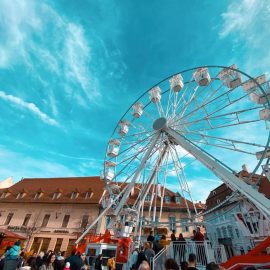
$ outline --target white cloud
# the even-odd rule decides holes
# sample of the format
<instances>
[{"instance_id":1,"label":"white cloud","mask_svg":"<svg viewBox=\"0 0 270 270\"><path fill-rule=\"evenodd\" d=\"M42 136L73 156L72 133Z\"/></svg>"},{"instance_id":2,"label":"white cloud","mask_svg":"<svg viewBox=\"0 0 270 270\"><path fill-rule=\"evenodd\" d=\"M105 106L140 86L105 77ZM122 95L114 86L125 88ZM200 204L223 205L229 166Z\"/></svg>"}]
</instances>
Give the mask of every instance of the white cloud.
<instances>
[{"instance_id":1,"label":"white cloud","mask_svg":"<svg viewBox=\"0 0 270 270\"><path fill-rule=\"evenodd\" d=\"M20 98L11 95L4 93L6 92L0 91L0 98L11 103L12 104L14 104L22 108L27 110L33 114L37 116L44 122L48 124L53 126L57 126L59 125L57 121L55 119L51 118L46 114L39 109L34 103L30 103L26 102Z\"/></svg>"},{"instance_id":2,"label":"white cloud","mask_svg":"<svg viewBox=\"0 0 270 270\"><path fill-rule=\"evenodd\" d=\"M31 73L38 77L42 76L38 72L37 65L51 72L53 76L57 76L61 82L72 83L74 88L81 88L81 95L83 99L87 98L88 101L96 102L96 98L101 96L99 89L98 79L92 73L90 69L91 60L90 47L86 38L83 27L79 24L72 22L65 17L57 13L57 11L47 4L31 0L16 0L12 1L6 0L0 1L0 68L12 68L18 64L23 64L31 70ZM73 97L68 95L73 101ZM48 95L51 92L43 94Z\"/></svg>"},{"instance_id":3,"label":"white cloud","mask_svg":"<svg viewBox=\"0 0 270 270\"><path fill-rule=\"evenodd\" d=\"M267 45L270 39L270 33L269 29L270 21L270 2L267 0L262 0L258 1L254 0L244 0L242 1L233 1L227 8L226 12L222 13L223 22L219 34L221 39L228 37L232 38L233 42L233 53L237 53L240 48L246 48L245 58L241 59L245 62L242 65L242 69L249 73L256 71L265 72L269 71L270 52ZM236 54L236 56L232 56L232 63L239 62L240 56Z\"/></svg>"},{"instance_id":4,"label":"white cloud","mask_svg":"<svg viewBox=\"0 0 270 270\"><path fill-rule=\"evenodd\" d=\"M15 181L15 182L19 180L23 177L27 178L28 177L53 177L74 176L77 174L73 170L67 167L62 164L55 162L47 161L43 159L33 158L29 157L17 152L13 152L13 151L5 147L0 145L0 150L1 168L0 179L4 179L8 176L13 176ZM16 169L14 169L14 162L10 162L11 160L16 161Z\"/></svg>"}]
</instances>

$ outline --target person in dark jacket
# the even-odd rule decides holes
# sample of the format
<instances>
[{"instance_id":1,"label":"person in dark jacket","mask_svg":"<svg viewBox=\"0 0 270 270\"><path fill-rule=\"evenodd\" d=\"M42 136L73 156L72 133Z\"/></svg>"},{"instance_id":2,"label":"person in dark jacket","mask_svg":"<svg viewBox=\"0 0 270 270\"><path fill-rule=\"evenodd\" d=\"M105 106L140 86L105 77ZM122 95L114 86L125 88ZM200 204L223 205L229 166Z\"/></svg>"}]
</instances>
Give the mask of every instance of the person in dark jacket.
<instances>
[{"instance_id":1,"label":"person in dark jacket","mask_svg":"<svg viewBox=\"0 0 270 270\"><path fill-rule=\"evenodd\" d=\"M81 257L81 254L79 253L76 254L76 251L73 251L71 256L65 260L67 261L65 262L70 262L70 269L73 270L81 270L81 267L84 266L84 262Z\"/></svg>"},{"instance_id":2,"label":"person in dark jacket","mask_svg":"<svg viewBox=\"0 0 270 270\"><path fill-rule=\"evenodd\" d=\"M95 264L95 270L102 270L102 261L103 257L101 253L96 259Z\"/></svg>"},{"instance_id":3,"label":"person in dark jacket","mask_svg":"<svg viewBox=\"0 0 270 270\"><path fill-rule=\"evenodd\" d=\"M37 254L35 251L32 256L27 260L27 265L31 267L31 270L38 270L37 265L36 258L37 260Z\"/></svg>"}]
</instances>

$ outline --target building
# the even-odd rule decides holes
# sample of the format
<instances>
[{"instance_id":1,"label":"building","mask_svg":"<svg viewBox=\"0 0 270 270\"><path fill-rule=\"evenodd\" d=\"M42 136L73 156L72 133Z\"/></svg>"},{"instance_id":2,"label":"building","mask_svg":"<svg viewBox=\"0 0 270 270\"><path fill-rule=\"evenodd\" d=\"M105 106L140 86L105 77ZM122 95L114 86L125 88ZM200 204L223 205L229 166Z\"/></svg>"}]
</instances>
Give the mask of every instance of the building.
<instances>
[{"instance_id":1,"label":"building","mask_svg":"<svg viewBox=\"0 0 270 270\"><path fill-rule=\"evenodd\" d=\"M76 239L86 228L90 224L98 217L102 210L101 205L101 200L104 189L104 182L98 177L67 177L63 178L26 178L7 188L0 189L0 229L11 231L26 237L25 245L27 250L34 250L38 252L42 250L66 250L70 252ZM164 191L163 206L163 211L158 221L165 223L159 228L161 233L167 233L174 229L179 233L182 232L185 237L189 237L192 231L192 227L186 226L179 227L179 222L188 223L187 209L183 198L178 194L167 189ZM104 217L93 230L96 233L104 233L109 218ZM128 204L132 205L139 194L141 186L137 185L134 190L129 199ZM143 222L147 222L151 195L149 194L146 199L144 210L144 215ZM156 212L158 216L161 204L161 198L157 197ZM187 201L191 214L195 213L194 208L191 202ZM146 236L151 228L146 226L142 233ZM203 205L197 204L199 210L203 210Z\"/></svg>"},{"instance_id":2,"label":"building","mask_svg":"<svg viewBox=\"0 0 270 270\"><path fill-rule=\"evenodd\" d=\"M252 249L255 245L263 240L270 235L270 228L269 224L260 212L243 197L232 192L232 190L224 184L222 184L210 192L210 193L206 201L206 210L204 218L208 238L214 243L224 244L228 257L245 253ZM270 198L270 182L265 176L255 175L250 179L250 175L245 169L239 173L237 175L240 179L251 185L261 193L262 193L268 198Z\"/></svg>"},{"instance_id":3,"label":"building","mask_svg":"<svg viewBox=\"0 0 270 270\"><path fill-rule=\"evenodd\" d=\"M26 246L27 250L33 250L37 251L44 250L66 250L70 251L78 235L82 233L90 222L99 215L100 210L99 203L103 190L104 184L98 177L73 177L71 178L51 178L23 179L9 188L0 190L0 228L15 232L23 236L27 237Z\"/></svg>"}]
</instances>

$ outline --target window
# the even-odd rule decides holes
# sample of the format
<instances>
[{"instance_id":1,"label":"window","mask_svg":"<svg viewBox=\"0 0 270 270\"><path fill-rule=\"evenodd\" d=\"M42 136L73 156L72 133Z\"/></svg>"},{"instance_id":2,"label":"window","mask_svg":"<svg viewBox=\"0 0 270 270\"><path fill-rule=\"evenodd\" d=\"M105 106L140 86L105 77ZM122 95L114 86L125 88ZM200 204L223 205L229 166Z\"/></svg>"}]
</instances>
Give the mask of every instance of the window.
<instances>
[{"instance_id":1,"label":"window","mask_svg":"<svg viewBox=\"0 0 270 270\"><path fill-rule=\"evenodd\" d=\"M232 226L227 226L228 233L230 238L233 239L234 237L233 230Z\"/></svg>"},{"instance_id":2,"label":"window","mask_svg":"<svg viewBox=\"0 0 270 270\"><path fill-rule=\"evenodd\" d=\"M176 217L172 216L170 217L169 218L169 229L171 230L175 230L176 228Z\"/></svg>"},{"instance_id":3,"label":"window","mask_svg":"<svg viewBox=\"0 0 270 270\"><path fill-rule=\"evenodd\" d=\"M240 236L240 234L238 228L235 228L235 232L238 239Z\"/></svg>"},{"instance_id":4,"label":"window","mask_svg":"<svg viewBox=\"0 0 270 270\"><path fill-rule=\"evenodd\" d=\"M18 193L16 199L22 199L25 195L25 193L21 192L22 193Z\"/></svg>"},{"instance_id":5,"label":"window","mask_svg":"<svg viewBox=\"0 0 270 270\"><path fill-rule=\"evenodd\" d=\"M220 203L220 199L217 199L216 203L217 202L218 205Z\"/></svg>"},{"instance_id":6,"label":"window","mask_svg":"<svg viewBox=\"0 0 270 270\"><path fill-rule=\"evenodd\" d=\"M42 193L41 192L37 192L35 195L34 199L39 199L42 195Z\"/></svg>"},{"instance_id":7,"label":"window","mask_svg":"<svg viewBox=\"0 0 270 270\"><path fill-rule=\"evenodd\" d=\"M53 195L53 199L57 199L60 198L61 194L60 192L55 192Z\"/></svg>"},{"instance_id":8,"label":"window","mask_svg":"<svg viewBox=\"0 0 270 270\"><path fill-rule=\"evenodd\" d=\"M1 199L5 198L11 193L5 192L3 192L1 195Z\"/></svg>"},{"instance_id":9,"label":"window","mask_svg":"<svg viewBox=\"0 0 270 270\"><path fill-rule=\"evenodd\" d=\"M183 223L182 227L183 225L183 232L188 232L189 230L189 228L188 224L189 220L187 219L181 219L181 223Z\"/></svg>"},{"instance_id":10,"label":"window","mask_svg":"<svg viewBox=\"0 0 270 270\"><path fill-rule=\"evenodd\" d=\"M65 215L63 220L62 227L65 228L68 226L69 218L70 220L70 215Z\"/></svg>"},{"instance_id":11,"label":"window","mask_svg":"<svg viewBox=\"0 0 270 270\"><path fill-rule=\"evenodd\" d=\"M76 199L78 197L79 193L77 192L72 192L71 197L71 199Z\"/></svg>"},{"instance_id":12,"label":"window","mask_svg":"<svg viewBox=\"0 0 270 270\"><path fill-rule=\"evenodd\" d=\"M31 214L26 214L25 218L23 222L22 226L27 226L31 217Z\"/></svg>"},{"instance_id":13,"label":"window","mask_svg":"<svg viewBox=\"0 0 270 270\"><path fill-rule=\"evenodd\" d=\"M83 215L82 220L81 226L82 228L86 228L87 224L88 226L89 215Z\"/></svg>"},{"instance_id":14,"label":"window","mask_svg":"<svg viewBox=\"0 0 270 270\"><path fill-rule=\"evenodd\" d=\"M9 225L12 218L14 214L15 213L9 213L4 224L5 225Z\"/></svg>"},{"instance_id":15,"label":"window","mask_svg":"<svg viewBox=\"0 0 270 270\"><path fill-rule=\"evenodd\" d=\"M164 202L168 203L172 201L171 200L170 196L165 196L164 198Z\"/></svg>"},{"instance_id":16,"label":"window","mask_svg":"<svg viewBox=\"0 0 270 270\"><path fill-rule=\"evenodd\" d=\"M226 227L222 227L222 229L223 237L226 238L228 237L227 230L227 228Z\"/></svg>"},{"instance_id":17,"label":"window","mask_svg":"<svg viewBox=\"0 0 270 270\"><path fill-rule=\"evenodd\" d=\"M220 228L215 229L217 230L217 234L218 238L222 238L221 233L221 232Z\"/></svg>"},{"instance_id":18,"label":"window","mask_svg":"<svg viewBox=\"0 0 270 270\"><path fill-rule=\"evenodd\" d=\"M48 223L50 218L50 214L46 214L43 219L43 221L41 227L46 227Z\"/></svg>"},{"instance_id":19,"label":"window","mask_svg":"<svg viewBox=\"0 0 270 270\"><path fill-rule=\"evenodd\" d=\"M216 191L211 192L214 194L212 195L216 195Z\"/></svg>"},{"instance_id":20,"label":"window","mask_svg":"<svg viewBox=\"0 0 270 270\"><path fill-rule=\"evenodd\" d=\"M149 194L147 194L146 198L145 196L145 201L149 201L147 202L151 201L151 195Z\"/></svg>"},{"instance_id":21,"label":"window","mask_svg":"<svg viewBox=\"0 0 270 270\"><path fill-rule=\"evenodd\" d=\"M182 197L178 196L176 197L175 198L175 202L177 203L181 203L181 198Z\"/></svg>"},{"instance_id":22,"label":"window","mask_svg":"<svg viewBox=\"0 0 270 270\"><path fill-rule=\"evenodd\" d=\"M107 216L106 217L106 229L107 229L111 220L111 217Z\"/></svg>"},{"instance_id":23,"label":"window","mask_svg":"<svg viewBox=\"0 0 270 270\"><path fill-rule=\"evenodd\" d=\"M92 197L93 193L94 192L87 192L85 196L85 199L90 199Z\"/></svg>"}]
</instances>

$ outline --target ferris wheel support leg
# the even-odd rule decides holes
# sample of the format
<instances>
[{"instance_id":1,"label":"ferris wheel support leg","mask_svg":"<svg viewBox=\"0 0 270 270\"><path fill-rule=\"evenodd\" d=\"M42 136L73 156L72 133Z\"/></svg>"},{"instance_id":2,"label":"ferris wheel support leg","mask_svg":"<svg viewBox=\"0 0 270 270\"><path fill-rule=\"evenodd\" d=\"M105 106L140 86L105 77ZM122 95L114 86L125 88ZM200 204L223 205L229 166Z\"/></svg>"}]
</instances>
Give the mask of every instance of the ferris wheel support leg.
<instances>
[{"instance_id":1,"label":"ferris wheel support leg","mask_svg":"<svg viewBox=\"0 0 270 270\"><path fill-rule=\"evenodd\" d=\"M190 153L208 168L234 191L238 191L243 195L251 202L270 220L270 200L265 197L265 196L254 189L243 181L238 178L232 173L227 169L220 164L215 160L211 158L200 150L185 137L174 130L170 128L167 128L163 130L172 137L175 141L178 144Z\"/></svg>"},{"instance_id":2,"label":"ferris wheel support leg","mask_svg":"<svg viewBox=\"0 0 270 270\"><path fill-rule=\"evenodd\" d=\"M114 215L117 216L127 201L131 191L135 184L135 183L139 177L141 172L145 166L146 163L152 151L156 145L157 142L160 136L160 132L158 132L153 138L151 144L148 149L143 158L131 181L127 186L127 188L117 207L114 212Z\"/></svg>"},{"instance_id":3,"label":"ferris wheel support leg","mask_svg":"<svg viewBox=\"0 0 270 270\"><path fill-rule=\"evenodd\" d=\"M112 206L119 198L125 191L127 188L126 186L117 196L114 200L111 201L111 202L103 211L87 228L82 234L76 241L75 244L78 244L87 234L99 221L100 220L105 216L108 211L109 210L110 210Z\"/></svg>"}]
</instances>

